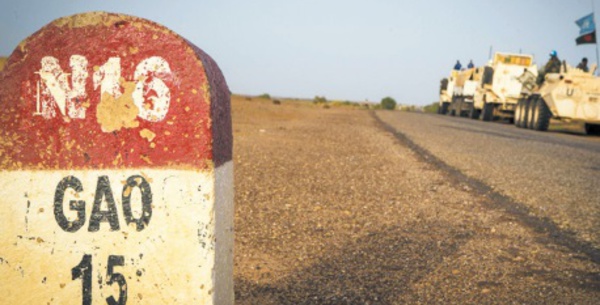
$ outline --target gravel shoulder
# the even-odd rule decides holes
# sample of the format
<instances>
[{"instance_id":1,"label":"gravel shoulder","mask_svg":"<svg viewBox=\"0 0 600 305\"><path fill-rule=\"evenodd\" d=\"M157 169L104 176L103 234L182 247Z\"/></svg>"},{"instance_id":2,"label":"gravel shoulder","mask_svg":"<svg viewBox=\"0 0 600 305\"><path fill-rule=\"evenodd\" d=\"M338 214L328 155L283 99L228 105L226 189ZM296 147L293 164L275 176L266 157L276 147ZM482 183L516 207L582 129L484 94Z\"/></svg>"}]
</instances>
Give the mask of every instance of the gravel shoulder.
<instances>
[{"instance_id":1,"label":"gravel shoulder","mask_svg":"<svg viewBox=\"0 0 600 305\"><path fill-rule=\"evenodd\" d=\"M235 262L234 267L236 304L502 304L595 303L600 297L600 269L597 262L565 245L549 241L552 237L522 222L518 215L493 206L495 200L473 188L469 181L460 179L426 159L406 142L390 131L371 112L341 108L325 109L304 103L283 101L279 106L268 101L235 97L232 101L233 111L235 178Z\"/></svg>"}]
</instances>

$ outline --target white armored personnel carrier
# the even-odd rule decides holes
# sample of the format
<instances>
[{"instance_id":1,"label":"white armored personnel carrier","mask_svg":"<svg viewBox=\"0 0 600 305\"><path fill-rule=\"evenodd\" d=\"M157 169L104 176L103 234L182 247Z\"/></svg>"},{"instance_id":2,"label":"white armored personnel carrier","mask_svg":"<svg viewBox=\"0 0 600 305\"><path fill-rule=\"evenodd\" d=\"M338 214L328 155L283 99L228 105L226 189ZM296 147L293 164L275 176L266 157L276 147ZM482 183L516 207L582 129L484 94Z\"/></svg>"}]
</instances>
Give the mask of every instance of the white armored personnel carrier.
<instances>
[{"instance_id":1,"label":"white armored personnel carrier","mask_svg":"<svg viewBox=\"0 0 600 305\"><path fill-rule=\"evenodd\" d=\"M518 127L544 131L548 129L551 119L567 121L584 122L586 134L600 134L600 77L594 76L595 65L587 72L572 67L563 62L560 73L550 73L546 74L541 84L536 84L536 77L528 70L519 79L523 84L522 97L518 103L514 123Z\"/></svg>"},{"instance_id":2,"label":"white armored personnel carrier","mask_svg":"<svg viewBox=\"0 0 600 305\"><path fill-rule=\"evenodd\" d=\"M523 85L518 79L525 71L529 71L534 77L537 76L537 68L533 61L533 55L496 52L489 65L480 68L482 75L480 84L477 88L474 98L473 106L469 112L469 117L475 119L480 118L485 121L490 121L495 117L501 117L513 120L518 101L520 99Z\"/></svg>"},{"instance_id":3,"label":"white armored personnel carrier","mask_svg":"<svg viewBox=\"0 0 600 305\"><path fill-rule=\"evenodd\" d=\"M473 102L473 98L480 80L480 75L476 73L478 70L474 68L463 70L460 71L452 70L448 78L441 81L439 109L438 113L460 116L467 113L472 106Z\"/></svg>"}]
</instances>

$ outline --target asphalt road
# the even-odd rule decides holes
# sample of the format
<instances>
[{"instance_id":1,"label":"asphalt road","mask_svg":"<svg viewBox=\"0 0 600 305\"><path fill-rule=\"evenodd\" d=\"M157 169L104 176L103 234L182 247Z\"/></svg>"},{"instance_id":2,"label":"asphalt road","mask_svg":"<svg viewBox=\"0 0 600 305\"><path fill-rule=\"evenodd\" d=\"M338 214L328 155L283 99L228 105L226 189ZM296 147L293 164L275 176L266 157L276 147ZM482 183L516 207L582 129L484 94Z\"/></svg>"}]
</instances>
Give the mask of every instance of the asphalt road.
<instances>
[{"instance_id":1,"label":"asphalt road","mask_svg":"<svg viewBox=\"0 0 600 305\"><path fill-rule=\"evenodd\" d=\"M600 262L600 167L600 137L559 131L541 132L518 128L511 124L499 122L485 122L462 118L416 113L382 111L375 114L377 120L387 131L395 133L396 137L407 144L423 158L449 174L450 179L457 179L480 195L488 197L493 207L511 214L518 220L537 231L546 232L553 241L566 246L575 252L583 252L596 263Z\"/></svg>"},{"instance_id":2,"label":"asphalt road","mask_svg":"<svg viewBox=\"0 0 600 305\"><path fill-rule=\"evenodd\" d=\"M381 111L375 112L348 107L326 107L307 102L285 100L277 104L265 99L234 97L232 101L235 173L235 244L234 269L236 305L330 304L597 304L600 297L600 252L597 221L598 217L598 147L600 139L561 133L536 133L501 124L477 122L434 115Z\"/></svg>"}]
</instances>

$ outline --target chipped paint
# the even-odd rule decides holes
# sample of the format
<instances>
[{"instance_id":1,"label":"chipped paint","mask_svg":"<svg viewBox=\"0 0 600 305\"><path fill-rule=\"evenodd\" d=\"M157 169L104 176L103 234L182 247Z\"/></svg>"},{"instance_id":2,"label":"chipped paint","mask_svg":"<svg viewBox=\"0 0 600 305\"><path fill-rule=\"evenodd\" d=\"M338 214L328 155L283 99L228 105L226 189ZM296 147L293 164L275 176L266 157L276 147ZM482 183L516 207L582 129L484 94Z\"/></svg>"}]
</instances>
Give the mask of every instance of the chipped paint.
<instances>
[{"instance_id":1,"label":"chipped paint","mask_svg":"<svg viewBox=\"0 0 600 305\"><path fill-rule=\"evenodd\" d=\"M138 80L135 90L132 95L135 104L139 110L139 117L148 121L153 122L162 121L166 116L168 112L170 103L170 89L162 79L171 79L171 72L168 62L161 57L157 56L153 56L140 62L137 66L133 77Z\"/></svg>"},{"instance_id":2,"label":"chipped paint","mask_svg":"<svg viewBox=\"0 0 600 305\"><path fill-rule=\"evenodd\" d=\"M95 66L93 77L94 89L100 88L101 95L104 99L104 94L106 93L118 99L121 95L121 89L120 83L124 81L121 77L122 72L121 69L121 59L118 57L111 57L101 66L97 68Z\"/></svg>"},{"instance_id":3,"label":"chipped paint","mask_svg":"<svg viewBox=\"0 0 600 305\"><path fill-rule=\"evenodd\" d=\"M71 271L87 253L92 256L92 274L105 276L107 260L110 255L119 255L125 258L124 266L115 266L115 271L125 275L128 294L133 297L126 304L142 304L142 300L134 297L139 293L144 293L143 304L209 304L213 298L207 291L215 288L214 264L216 259L216 240L218 235L215 210L217 199L214 192L228 192L229 185L215 185L215 173L209 171L161 170L147 168L135 170L88 171L48 171L2 172L0 180L3 189L12 191L2 193L2 203L5 208L0 213L0 230L3 234L0 240L1 257L10 264L0 264L0 295L4 295L4 300L28 300L11 304L38 304L51 299L55 299L55 304L81 304L81 279L72 279ZM53 201L58 182L71 175L81 181L82 191L67 188L61 207L70 222L77 219L77 213L69 208L69 200L80 200L85 202L84 224L76 232L67 232L60 227L55 219L56 205ZM107 176L116 207L119 229L113 232L108 222L100 222L98 231L90 232L90 218L100 176ZM133 219L142 219L142 197L139 188L122 184L130 177L140 176L142 169L147 177L153 178L149 183L152 194L152 212L148 224L139 232L133 223L127 224L123 207L125 198L130 198ZM104 281L102 286L93 281L92 298L95 304L114 294L116 285L109 285ZM231 183L231 166L217 169L228 180L227 184ZM28 209L38 210L40 213L27 213ZM232 243L225 247L231 251ZM208 288L201 290L195 288L201 286ZM138 186L142 178L136 178ZM26 216L28 220L27 228L24 220Z\"/></svg>"},{"instance_id":4,"label":"chipped paint","mask_svg":"<svg viewBox=\"0 0 600 305\"><path fill-rule=\"evenodd\" d=\"M64 73L57 58L50 56L43 57L41 61L41 69L35 73L40 75L40 81L37 82L36 95L36 110L34 115L40 115L47 119L51 119L57 116L57 114L74 119L85 119L86 109L83 104L87 97L85 88L88 75L87 70L88 63L86 58L80 55L71 55L70 60L71 75L72 85L68 84L68 74Z\"/></svg>"},{"instance_id":5,"label":"chipped paint","mask_svg":"<svg viewBox=\"0 0 600 305\"><path fill-rule=\"evenodd\" d=\"M11 66L4 69L4 79L0 92L5 108L0 118L4 128L0 141L12 144L12 149L6 149L0 164L12 168L40 168L66 166L77 168L112 167L126 165L143 166L150 163L155 165L185 167L189 159L194 164L205 166L201 159L215 157L225 161L230 159L231 152L224 151L214 154L212 148L232 141L213 141L212 133L230 134L229 106L212 100L229 100L229 92L221 75L213 87L208 75L220 75L218 68L210 68L212 59L182 38L154 23L130 16L121 16L115 19L114 14L94 13L92 25L84 26L79 20L76 27L65 26L65 21L51 23L22 42L23 52L18 48L11 56ZM66 100L59 109L54 101L49 99L38 111L36 100L50 95L39 73L43 57L55 57L56 80L62 79ZM226 114L221 121L223 126L210 126L210 121L195 119L199 115L207 115L222 108ZM78 144L70 147L71 155L67 158L49 158L55 154L66 156L57 143L74 141ZM87 61L87 69L74 70L69 63L74 54ZM69 117L69 99L77 104L83 116ZM24 137L22 130L58 131L35 137ZM152 130L156 135L151 144L139 132L143 129ZM81 41L82 37L92 38L91 30L102 39L95 41ZM194 135L191 141L181 141L174 135ZM160 157L167 146L172 158L168 161ZM38 115L43 107L49 108L45 112L53 112L53 117ZM131 81L137 85L131 94L125 92ZM129 95L138 111L137 118L132 115L131 101ZM115 158L121 152L135 151L143 156L121 153L121 159ZM50 37L65 35L74 38L57 40ZM157 41L148 44L154 34L159 36ZM170 96L177 96L177 103L170 103ZM105 22L96 22L103 14L106 18ZM133 47L137 51L122 58ZM125 113L110 113L125 108ZM13 117L27 118L12 122ZM108 101L117 102L117 105L107 105ZM64 117L61 108L68 114ZM167 129L171 136L164 134ZM83 72L89 73L86 79Z\"/></svg>"},{"instance_id":6,"label":"chipped paint","mask_svg":"<svg viewBox=\"0 0 600 305\"><path fill-rule=\"evenodd\" d=\"M148 129L143 129L140 131L140 135L141 137L146 139L151 142L155 137L156 135L155 133Z\"/></svg>"},{"instance_id":7,"label":"chipped paint","mask_svg":"<svg viewBox=\"0 0 600 305\"><path fill-rule=\"evenodd\" d=\"M3 102L3 111L0 115L0 211L0 290L4 302L12 304L80 304L87 292L92 304L103 303L108 298L121 299L123 290L128 292L128 304L233 304L233 193L232 142L229 91L219 68L209 56L183 38L155 23L135 17L96 12L62 18L49 24L22 42L8 59L9 64L0 72L0 98ZM122 275L127 284L108 283L110 270ZM177 102L170 104L171 96L177 96Z\"/></svg>"},{"instance_id":8,"label":"chipped paint","mask_svg":"<svg viewBox=\"0 0 600 305\"><path fill-rule=\"evenodd\" d=\"M60 18L54 21L53 20L53 24L58 27L80 28L85 27L102 26L110 26L119 22L121 22L125 19L131 19L131 17L122 15L108 14L101 12L91 12L89 13L81 14Z\"/></svg>"},{"instance_id":9,"label":"chipped paint","mask_svg":"<svg viewBox=\"0 0 600 305\"><path fill-rule=\"evenodd\" d=\"M129 82L124 82L122 85L125 93L116 98L111 94L105 91L102 95L101 101L97 108L97 120L100 125L103 132L110 132L119 130L122 128L134 128L139 126L137 119L139 111L135 105L132 96L135 89L135 83Z\"/></svg>"}]
</instances>

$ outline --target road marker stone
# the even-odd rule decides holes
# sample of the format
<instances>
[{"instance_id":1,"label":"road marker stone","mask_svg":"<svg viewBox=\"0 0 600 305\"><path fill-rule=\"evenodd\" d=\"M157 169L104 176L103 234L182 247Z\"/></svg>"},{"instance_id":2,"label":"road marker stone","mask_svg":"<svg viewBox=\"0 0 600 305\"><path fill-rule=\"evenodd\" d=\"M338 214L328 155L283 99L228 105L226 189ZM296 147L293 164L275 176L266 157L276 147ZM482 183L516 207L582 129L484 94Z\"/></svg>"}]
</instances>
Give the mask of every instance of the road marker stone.
<instances>
[{"instance_id":1,"label":"road marker stone","mask_svg":"<svg viewBox=\"0 0 600 305\"><path fill-rule=\"evenodd\" d=\"M0 72L0 187L0 295L4 304L233 304L233 179L230 95L226 82L217 65L208 55L174 32L153 22L136 17L100 12L93 12L57 19L23 41L8 58Z\"/></svg>"}]
</instances>

